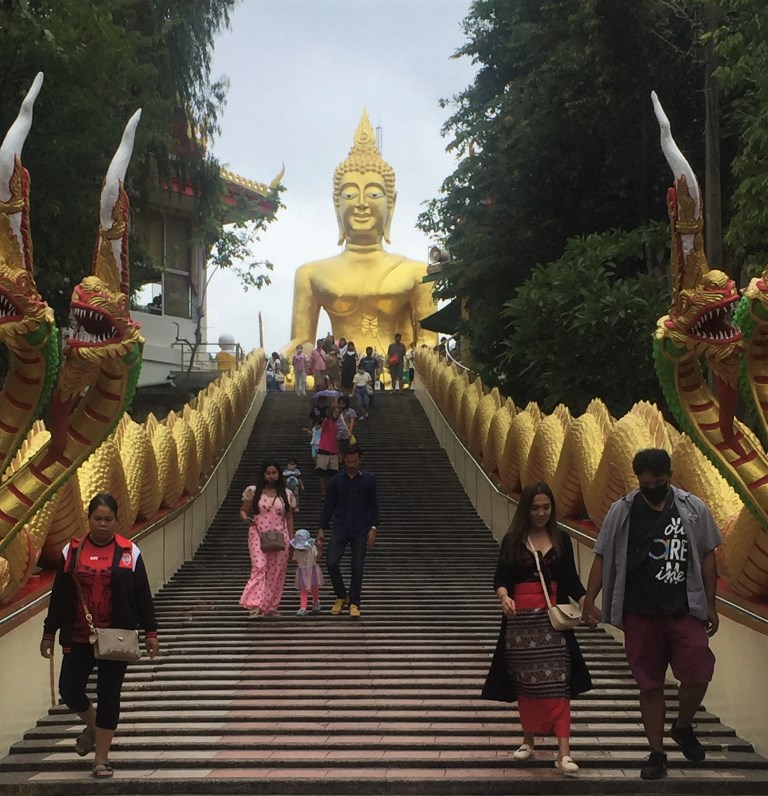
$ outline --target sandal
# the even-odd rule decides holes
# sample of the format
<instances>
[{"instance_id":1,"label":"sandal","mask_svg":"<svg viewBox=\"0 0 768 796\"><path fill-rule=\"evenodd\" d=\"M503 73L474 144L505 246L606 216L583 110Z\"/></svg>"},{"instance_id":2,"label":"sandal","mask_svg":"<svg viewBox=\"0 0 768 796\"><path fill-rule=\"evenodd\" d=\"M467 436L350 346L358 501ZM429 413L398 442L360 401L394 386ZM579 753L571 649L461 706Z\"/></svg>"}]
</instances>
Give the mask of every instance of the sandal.
<instances>
[{"instance_id":1,"label":"sandal","mask_svg":"<svg viewBox=\"0 0 768 796\"><path fill-rule=\"evenodd\" d=\"M522 743L518 749L514 751L512 755L514 759L519 760L526 760L532 757L533 753L533 747L528 744Z\"/></svg>"},{"instance_id":2,"label":"sandal","mask_svg":"<svg viewBox=\"0 0 768 796\"><path fill-rule=\"evenodd\" d=\"M576 773L579 769L579 767L570 756L566 755L561 758L562 759L554 761L554 766L564 774L571 774Z\"/></svg>"},{"instance_id":3,"label":"sandal","mask_svg":"<svg viewBox=\"0 0 768 796\"><path fill-rule=\"evenodd\" d=\"M108 761L94 761L92 768L92 777L95 779L105 779L113 777L114 771Z\"/></svg>"},{"instance_id":4,"label":"sandal","mask_svg":"<svg viewBox=\"0 0 768 796\"><path fill-rule=\"evenodd\" d=\"M78 756L84 757L95 749L95 732L86 728L77 738L75 742L75 751Z\"/></svg>"}]
</instances>

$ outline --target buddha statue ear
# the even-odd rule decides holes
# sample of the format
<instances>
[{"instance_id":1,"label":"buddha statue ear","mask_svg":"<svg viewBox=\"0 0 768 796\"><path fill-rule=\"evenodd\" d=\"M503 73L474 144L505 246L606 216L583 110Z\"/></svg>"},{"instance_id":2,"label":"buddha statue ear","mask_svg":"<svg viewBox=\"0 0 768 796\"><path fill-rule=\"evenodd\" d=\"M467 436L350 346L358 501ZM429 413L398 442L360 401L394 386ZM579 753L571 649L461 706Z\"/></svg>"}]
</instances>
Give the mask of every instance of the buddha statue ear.
<instances>
[{"instance_id":1,"label":"buddha statue ear","mask_svg":"<svg viewBox=\"0 0 768 796\"><path fill-rule=\"evenodd\" d=\"M342 246L346 241L346 234L342 222L339 208L337 205L335 209L339 235L337 245Z\"/></svg>"},{"instance_id":2,"label":"buddha statue ear","mask_svg":"<svg viewBox=\"0 0 768 796\"><path fill-rule=\"evenodd\" d=\"M383 234L384 241L388 244L391 244L390 235L391 225L396 203L397 193L395 192L392 197L392 201L388 205L388 210L386 220L384 225Z\"/></svg>"}]
</instances>

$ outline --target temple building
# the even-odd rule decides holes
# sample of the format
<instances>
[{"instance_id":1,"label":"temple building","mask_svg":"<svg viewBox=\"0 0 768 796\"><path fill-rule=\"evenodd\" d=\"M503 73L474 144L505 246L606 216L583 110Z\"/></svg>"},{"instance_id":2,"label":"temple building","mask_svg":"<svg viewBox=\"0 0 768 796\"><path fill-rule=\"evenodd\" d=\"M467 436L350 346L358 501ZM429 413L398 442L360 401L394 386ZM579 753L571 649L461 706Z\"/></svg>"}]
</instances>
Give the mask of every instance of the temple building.
<instances>
[{"instance_id":1,"label":"temple building","mask_svg":"<svg viewBox=\"0 0 768 796\"><path fill-rule=\"evenodd\" d=\"M144 361L139 386L143 388L168 384L178 373L187 370L191 349L185 340L194 343L197 320L202 311L202 344L195 358L194 370L215 373L216 341L209 341L205 305L208 253L198 241L196 226L198 194L192 185L173 180L166 188L158 187L152 198L152 208L147 219L138 218L136 226L148 253L160 271L158 280L146 283L134 296L132 314L141 327L145 338ZM223 205L232 209L223 218L224 223L234 220L234 207L245 208L247 219L254 220L270 210L266 200L271 189L275 187L283 176L283 171L269 184L252 181L222 167L220 174L225 186Z\"/></svg>"}]
</instances>

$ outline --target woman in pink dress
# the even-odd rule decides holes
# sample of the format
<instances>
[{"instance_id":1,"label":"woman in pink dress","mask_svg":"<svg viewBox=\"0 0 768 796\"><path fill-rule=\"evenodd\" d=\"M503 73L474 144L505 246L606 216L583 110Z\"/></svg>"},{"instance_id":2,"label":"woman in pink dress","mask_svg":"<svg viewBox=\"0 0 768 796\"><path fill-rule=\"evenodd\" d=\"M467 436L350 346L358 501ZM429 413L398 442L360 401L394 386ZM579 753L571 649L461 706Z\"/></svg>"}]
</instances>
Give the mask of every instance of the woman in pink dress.
<instances>
[{"instance_id":1,"label":"woman in pink dress","mask_svg":"<svg viewBox=\"0 0 768 796\"><path fill-rule=\"evenodd\" d=\"M278 607L283 593L290 547L289 543L294 533L293 518L294 502L291 492L285 487L281 468L275 463L264 464L258 484L247 487L243 494L240 516L249 526L249 547L251 562L251 575L240 598L240 605L249 610L249 618L253 619L279 615ZM261 548L260 534L267 531L279 531L284 535L285 545L282 551L265 553Z\"/></svg>"}]
</instances>

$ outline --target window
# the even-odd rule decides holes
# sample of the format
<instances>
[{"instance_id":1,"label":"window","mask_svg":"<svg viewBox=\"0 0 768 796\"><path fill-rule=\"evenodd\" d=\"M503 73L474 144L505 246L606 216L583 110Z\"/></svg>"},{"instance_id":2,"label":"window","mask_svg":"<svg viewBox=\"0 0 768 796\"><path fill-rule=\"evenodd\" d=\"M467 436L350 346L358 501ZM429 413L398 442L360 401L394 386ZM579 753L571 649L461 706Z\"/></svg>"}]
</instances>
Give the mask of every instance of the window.
<instances>
[{"instance_id":1,"label":"window","mask_svg":"<svg viewBox=\"0 0 768 796\"><path fill-rule=\"evenodd\" d=\"M144 227L146 234L145 242L148 252L154 261L162 270L161 280L156 283L148 283L139 290L134 298L134 308L154 314L160 314L188 319L192 317L192 291L191 270L193 266L193 250L191 238L191 221L187 218L160 213L152 213Z\"/></svg>"},{"instance_id":2,"label":"window","mask_svg":"<svg viewBox=\"0 0 768 796\"><path fill-rule=\"evenodd\" d=\"M165 215L165 222L163 276L163 314L187 319L191 318L191 288L190 275L192 264L191 225L188 219Z\"/></svg>"}]
</instances>

